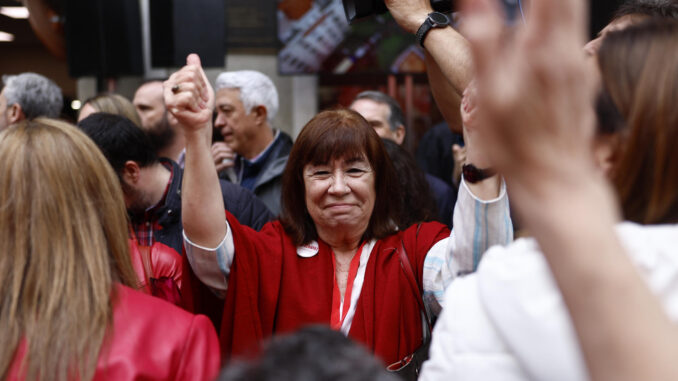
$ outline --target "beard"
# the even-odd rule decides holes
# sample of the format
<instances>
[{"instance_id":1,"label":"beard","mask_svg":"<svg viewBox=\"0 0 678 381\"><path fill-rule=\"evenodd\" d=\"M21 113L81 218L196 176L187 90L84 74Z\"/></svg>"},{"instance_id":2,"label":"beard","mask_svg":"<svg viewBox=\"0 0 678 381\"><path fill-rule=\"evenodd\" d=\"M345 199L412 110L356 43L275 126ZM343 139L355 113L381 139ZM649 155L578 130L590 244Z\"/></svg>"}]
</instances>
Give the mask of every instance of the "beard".
<instances>
[{"instance_id":1,"label":"beard","mask_svg":"<svg viewBox=\"0 0 678 381\"><path fill-rule=\"evenodd\" d=\"M148 208L152 206L148 196L141 191L132 186L122 179L120 181L124 196L125 196L126 209L132 220L135 221L144 217L144 213Z\"/></svg>"},{"instance_id":2,"label":"beard","mask_svg":"<svg viewBox=\"0 0 678 381\"><path fill-rule=\"evenodd\" d=\"M149 129L146 132L152 144L156 154L164 149L168 147L173 143L176 133L172 128L169 122L167 117L167 113L165 113L160 121Z\"/></svg>"}]
</instances>

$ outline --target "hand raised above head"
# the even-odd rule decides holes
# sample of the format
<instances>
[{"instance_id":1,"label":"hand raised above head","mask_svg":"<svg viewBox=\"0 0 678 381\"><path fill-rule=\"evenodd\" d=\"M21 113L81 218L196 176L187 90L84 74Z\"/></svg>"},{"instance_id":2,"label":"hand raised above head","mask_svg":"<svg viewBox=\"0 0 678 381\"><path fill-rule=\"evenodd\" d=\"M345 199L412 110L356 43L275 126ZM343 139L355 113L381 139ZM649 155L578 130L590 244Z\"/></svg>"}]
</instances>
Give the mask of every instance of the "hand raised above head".
<instances>
[{"instance_id":1,"label":"hand raised above head","mask_svg":"<svg viewBox=\"0 0 678 381\"><path fill-rule=\"evenodd\" d=\"M195 54L190 54L187 58L187 64L178 71L172 74L168 80L164 82L164 101L171 118L175 119L186 131L190 131L199 130L210 124L211 120L214 101L214 92L202 69L199 56Z\"/></svg>"},{"instance_id":2,"label":"hand raised above head","mask_svg":"<svg viewBox=\"0 0 678 381\"><path fill-rule=\"evenodd\" d=\"M593 129L592 107L594 90L582 49L586 30L585 5L584 0L544 0L533 2L531 17L527 25L520 28L510 35L506 34L500 7L492 0L465 0L465 17L464 28L473 52L477 85L476 105L481 112L474 116L478 128L482 130L483 143L488 146L486 150L509 181L513 178L523 183L543 183L545 178L557 173L572 172L575 162L578 169L590 165L590 146Z\"/></svg>"}]
</instances>

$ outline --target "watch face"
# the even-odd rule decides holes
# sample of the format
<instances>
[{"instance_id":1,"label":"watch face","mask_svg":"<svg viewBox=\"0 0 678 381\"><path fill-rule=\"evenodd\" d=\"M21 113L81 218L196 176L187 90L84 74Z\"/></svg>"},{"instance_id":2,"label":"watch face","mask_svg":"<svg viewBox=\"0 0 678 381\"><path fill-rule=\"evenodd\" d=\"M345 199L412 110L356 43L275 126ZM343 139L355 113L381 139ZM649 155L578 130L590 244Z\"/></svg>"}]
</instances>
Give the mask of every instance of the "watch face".
<instances>
[{"instance_id":1,"label":"watch face","mask_svg":"<svg viewBox=\"0 0 678 381\"><path fill-rule=\"evenodd\" d=\"M437 12L433 12L428 15L431 20L434 24L439 25L447 25L449 24L449 20L447 16L441 13Z\"/></svg>"}]
</instances>

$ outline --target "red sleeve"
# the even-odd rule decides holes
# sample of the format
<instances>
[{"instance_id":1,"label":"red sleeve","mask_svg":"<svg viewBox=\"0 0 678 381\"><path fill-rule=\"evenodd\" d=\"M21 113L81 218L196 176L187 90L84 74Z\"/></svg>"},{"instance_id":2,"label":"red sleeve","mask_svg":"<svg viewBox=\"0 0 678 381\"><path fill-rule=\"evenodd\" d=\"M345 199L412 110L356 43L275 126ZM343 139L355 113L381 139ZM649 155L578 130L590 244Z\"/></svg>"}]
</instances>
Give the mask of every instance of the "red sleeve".
<instances>
[{"instance_id":1,"label":"red sleeve","mask_svg":"<svg viewBox=\"0 0 678 381\"><path fill-rule=\"evenodd\" d=\"M156 278L169 278L173 279L180 291L181 290L182 284L183 260L179 254L172 248L159 242L155 242L151 248L151 256L153 275Z\"/></svg>"},{"instance_id":2,"label":"red sleeve","mask_svg":"<svg viewBox=\"0 0 678 381\"><path fill-rule=\"evenodd\" d=\"M193 319L189 330L185 338L185 342L175 380L183 380L210 381L215 379L218 375L220 368L220 356L218 339L214 328L211 322L204 316L200 315L196 315Z\"/></svg>"},{"instance_id":3,"label":"red sleeve","mask_svg":"<svg viewBox=\"0 0 678 381\"><path fill-rule=\"evenodd\" d=\"M281 278L283 253L286 247L295 247L289 241L279 221L269 222L258 232L246 226L239 224L236 218L228 213L228 221L233 234L235 253L230 274L221 325L220 336L222 352L225 358L229 358L232 354L242 354L255 351L259 342L273 333Z\"/></svg>"},{"instance_id":4,"label":"red sleeve","mask_svg":"<svg viewBox=\"0 0 678 381\"><path fill-rule=\"evenodd\" d=\"M450 231L446 226L438 222L427 222L411 226L403 234L404 246L408 255L410 262L415 269L419 284L422 285L424 261L429 250L439 241L449 237Z\"/></svg>"}]
</instances>

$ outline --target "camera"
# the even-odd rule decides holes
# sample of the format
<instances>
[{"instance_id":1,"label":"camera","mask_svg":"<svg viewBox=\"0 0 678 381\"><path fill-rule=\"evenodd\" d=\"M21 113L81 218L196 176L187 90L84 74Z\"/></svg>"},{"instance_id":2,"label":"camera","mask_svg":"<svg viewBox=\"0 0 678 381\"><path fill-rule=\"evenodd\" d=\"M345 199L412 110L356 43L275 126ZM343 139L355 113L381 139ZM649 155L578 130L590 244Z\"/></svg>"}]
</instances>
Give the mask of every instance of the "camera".
<instances>
[{"instance_id":1,"label":"camera","mask_svg":"<svg viewBox=\"0 0 678 381\"><path fill-rule=\"evenodd\" d=\"M387 11L384 0L342 0L346 17L349 23L352 23L354 20L367 17L374 15L383 13ZM447 13L452 12L453 7L452 4L452 0L430 0L431 5L436 12Z\"/></svg>"}]
</instances>

